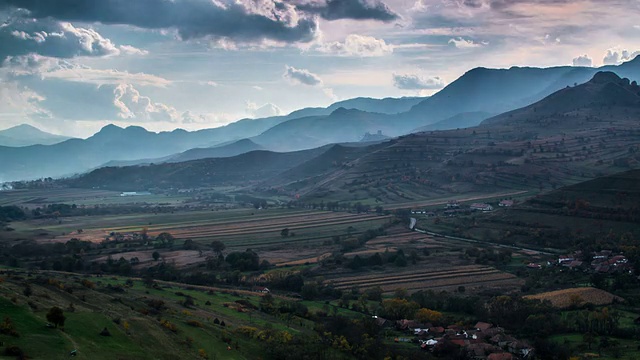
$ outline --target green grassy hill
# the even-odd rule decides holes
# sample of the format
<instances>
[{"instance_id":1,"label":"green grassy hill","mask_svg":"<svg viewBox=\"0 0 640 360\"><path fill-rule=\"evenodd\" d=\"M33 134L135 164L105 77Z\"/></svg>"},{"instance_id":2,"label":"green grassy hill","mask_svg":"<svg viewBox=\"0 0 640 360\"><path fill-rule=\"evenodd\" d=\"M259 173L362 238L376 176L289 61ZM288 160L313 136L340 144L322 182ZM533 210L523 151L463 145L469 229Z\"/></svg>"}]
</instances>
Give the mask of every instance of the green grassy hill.
<instances>
[{"instance_id":1,"label":"green grassy hill","mask_svg":"<svg viewBox=\"0 0 640 360\"><path fill-rule=\"evenodd\" d=\"M235 294L195 289L166 283L147 286L140 280L130 280L125 278L66 275L57 273L39 274L15 273L10 271L0 275L0 321L9 319L18 336L0 333L0 342L4 343L4 348L18 346L29 359L67 359L72 350L76 349L78 359L254 359L264 344L238 335L235 330L244 325L297 335L305 331L300 321L287 327L284 323L257 311L248 312L259 303L259 296L252 294ZM47 328L47 313L53 305L62 308L66 318L63 328ZM0 359L12 359L16 356L5 356L0 353ZM106 336L100 335L105 327L110 335ZM224 320L224 327L216 323Z\"/></svg>"}]
</instances>

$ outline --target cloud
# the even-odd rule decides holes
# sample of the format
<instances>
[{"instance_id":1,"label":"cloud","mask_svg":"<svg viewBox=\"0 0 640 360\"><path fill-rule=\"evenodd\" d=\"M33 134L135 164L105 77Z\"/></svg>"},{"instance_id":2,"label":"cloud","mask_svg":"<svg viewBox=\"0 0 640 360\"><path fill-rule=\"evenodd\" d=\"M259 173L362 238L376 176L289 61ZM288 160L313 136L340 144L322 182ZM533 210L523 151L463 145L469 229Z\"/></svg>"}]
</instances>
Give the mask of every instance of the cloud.
<instances>
[{"instance_id":1,"label":"cloud","mask_svg":"<svg viewBox=\"0 0 640 360\"><path fill-rule=\"evenodd\" d=\"M639 54L640 56L640 51L631 52L625 49L615 48L611 48L613 49L608 49L603 59L603 63L606 65L615 65L635 59Z\"/></svg>"},{"instance_id":2,"label":"cloud","mask_svg":"<svg viewBox=\"0 0 640 360\"><path fill-rule=\"evenodd\" d=\"M125 83L143 86L166 87L172 83L171 81L155 75L140 73L132 73L110 69L103 70L86 68L78 68L76 69L61 69L50 72L43 73L41 78L55 78L68 81L81 82L95 84L99 86L108 84L117 85Z\"/></svg>"},{"instance_id":3,"label":"cloud","mask_svg":"<svg viewBox=\"0 0 640 360\"><path fill-rule=\"evenodd\" d=\"M225 0L219 1L207 0L137 0L133 1L111 0L79 0L49 1L0 0L0 8L24 9L29 12L28 16L42 21L48 19L54 19L63 21L94 22L106 24L121 24L147 29L175 29L182 39L211 38L218 39L222 38L241 43L250 43L271 40L286 42L307 42L315 38L317 23L313 17L300 12L294 5L279 0Z\"/></svg>"},{"instance_id":4,"label":"cloud","mask_svg":"<svg viewBox=\"0 0 640 360\"><path fill-rule=\"evenodd\" d=\"M120 71L113 69L93 69L87 66L76 64L75 62L32 54L26 55L9 57L1 64L13 78L33 75L37 75L41 80L50 79L57 79L66 81L93 84L100 86L109 84L114 85L125 83L143 86L166 87L173 82L158 76L144 73L130 73L126 71Z\"/></svg>"},{"instance_id":5,"label":"cloud","mask_svg":"<svg viewBox=\"0 0 640 360\"><path fill-rule=\"evenodd\" d=\"M291 82L311 86L322 86L323 82L321 78L317 75L305 69L298 69L294 67L286 65L286 69L283 77Z\"/></svg>"},{"instance_id":6,"label":"cloud","mask_svg":"<svg viewBox=\"0 0 640 360\"><path fill-rule=\"evenodd\" d=\"M459 37L457 38L453 38L448 41L448 44L450 44L459 49L464 49L475 48L480 47L487 44L488 43L477 43L472 40L468 40L461 38L463 37Z\"/></svg>"},{"instance_id":7,"label":"cloud","mask_svg":"<svg viewBox=\"0 0 640 360\"><path fill-rule=\"evenodd\" d=\"M318 49L319 51L342 56L365 57L371 57L384 56L393 53L394 49L392 45L388 44L382 39L377 39L373 37L354 34L351 34L346 37L344 42L334 42L322 44Z\"/></svg>"},{"instance_id":8,"label":"cloud","mask_svg":"<svg viewBox=\"0 0 640 360\"><path fill-rule=\"evenodd\" d=\"M44 97L27 87L21 85L15 81L0 81L0 118L7 116L10 120L17 119L22 122L24 117L34 117L47 118L51 116L48 111L41 107L40 103L46 99Z\"/></svg>"},{"instance_id":9,"label":"cloud","mask_svg":"<svg viewBox=\"0 0 640 360\"><path fill-rule=\"evenodd\" d=\"M573 66L584 67L590 67L593 65L593 61L587 54L574 58L572 62Z\"/></svg>"},{"instance_id":10,"label":"cloud","mask_svg":"<svg viewBox=\"0 0 640 360\"><path fill-rule=\"evenodd\" d=\"M114 97L113 104L118 110L117 116L121 119L132 119L140 122L149 121L174 122L179 122L182 118L175 108L158 102L154 102L148 97L140 95L142 94L130 84L120 84L113 91Z\"/></svg>"},{"instance_id":11,"label":"cloud","mask_svg":"<svg viewBox=\"0 0 640 360\"><path fill-rule=\"evenodd\" d=\"M69 23L56 21L49 18L39 20L21 17L12 17L0 26L0 63L10 56L19 56L33 53L48 57L63 58L70 58L80 56L110 56L123 54L146 54L145 51L127 45L117 46L110 40L105 38L95 30L88 28L76 27Z\"/></svg>"},{"instance_id":12,"label":"cloud","mask_svg":"<svg viewBox=\"0 0 640 360\"><path fill-rule=\"evenodd\" d=\"M431 90L440 89L445 86L444 80L439 77L424 77L419 75L413 74L407 74L403 75L397 74L393 74L394 86L399 89L406 90Z\"/></svg>"},{"instance_id":13,"label":"cloud","mask_svg":"<svg viewBox=\"0 0 640 360\"><path fill-rule=\"evenodd\" d=\"M247 101L246 104L246 110L252 117L257 118L263 118L282 115L283 111L277 106L275 104L269 103L259 106L253 102Z\"/></svg>"},{"instance_id":14,"label":"cloud","mask_svg":"<svg viewBox=\"0 0 640 360\"><path fill-rule=\"evenodd\" d=\"M324 1L298 1L297 8L308 13L320 15L323 19L328 20L352 19L355 20L374 20L388 22L399 19L399 15L394 12L384 3L378 0L328 0Z\"/></svg>"}]
</instances>

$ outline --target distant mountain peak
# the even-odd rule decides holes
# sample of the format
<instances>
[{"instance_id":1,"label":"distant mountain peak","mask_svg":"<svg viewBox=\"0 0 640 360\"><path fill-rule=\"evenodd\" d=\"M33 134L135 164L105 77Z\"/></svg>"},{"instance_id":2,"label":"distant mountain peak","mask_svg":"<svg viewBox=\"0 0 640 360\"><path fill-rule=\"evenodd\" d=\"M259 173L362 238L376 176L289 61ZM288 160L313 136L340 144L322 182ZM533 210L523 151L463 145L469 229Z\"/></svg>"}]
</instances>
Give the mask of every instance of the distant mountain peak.
<instances>
[{"instance_id":1,"label":"distant mountain peak","mask_svg":"<svg viewBox=\"0 0 640 360\"><path fill-rule=\"evenodd\" d=\"M596 73L590 81L592 83L599 84L603 84L611 82L618 82L622 80L616 73L609 71L601 71Z\"/></svg>"}]
</instances>

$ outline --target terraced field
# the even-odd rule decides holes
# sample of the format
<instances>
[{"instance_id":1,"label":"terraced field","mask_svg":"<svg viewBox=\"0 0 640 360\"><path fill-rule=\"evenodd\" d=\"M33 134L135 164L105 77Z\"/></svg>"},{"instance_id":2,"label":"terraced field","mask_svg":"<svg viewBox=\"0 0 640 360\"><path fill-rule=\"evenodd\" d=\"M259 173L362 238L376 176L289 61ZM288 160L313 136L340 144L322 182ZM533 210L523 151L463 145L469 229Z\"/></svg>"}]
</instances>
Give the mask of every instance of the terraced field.
<instances>
[{"instance_id":1,"label":"terraced field","mask_svg":"<svg viewBox=\"0 0 640 360\"><path fill-rule=\"evenodd\" d=\"M404 288L411 292L422 290L441 290L454 289L462 285L467 289L482 287L512 286L521 282L515 276L487 266L467 265L443 270L423 269L416 271L408 271L391 274L380 273L361 276L351 276L330 280L336 288L344 290L356 287L360 290L380 286L386 294L392 292L399 288Z\"/></svg>"}]
</instances>

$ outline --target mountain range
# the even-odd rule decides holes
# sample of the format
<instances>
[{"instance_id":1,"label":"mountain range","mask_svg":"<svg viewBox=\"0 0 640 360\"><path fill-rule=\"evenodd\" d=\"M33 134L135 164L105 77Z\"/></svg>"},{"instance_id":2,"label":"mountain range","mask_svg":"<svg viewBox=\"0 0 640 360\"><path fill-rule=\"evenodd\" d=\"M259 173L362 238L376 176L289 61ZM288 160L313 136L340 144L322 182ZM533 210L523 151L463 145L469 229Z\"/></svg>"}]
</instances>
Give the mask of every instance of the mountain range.
<instances>
[{"instance_id":1,"label":"mountain range","mask_svg":"<svg viewBox=\"0 0 640 360\"><path fill-rule=\"evenodd\" d=\"M544 189L551 189L640 166L640 131L637 120L640 116L640 89L637 84L610 72L599 72L587 83L562 89L531 105L486 120L477 127L410 134L377 144L361 146L333 145L292 153L279 153L261 150L226 158L194 160L190 162L118 168L114 167L99 169L78 178L69 180L69 185L119 190L137 190L153 188L198 187L229 185L248 187L255 193L287 195L299 195L310 201L316 199L353 201L371 199L386 202L398 202L444 195Z\"/></svg>"},{"instance_id":2,"label":"mountain range","mask_svg":"<svg viewBox=\"0 0 640 360\"><path fill-rule=\"evenodd\" d=\"M38 144L43 145L52 145L70 139L69 137L47 133L39 129L29 125L24 124L0 131L0 146L15 147L20 147L34 145Z\"/></svg>"},{"instance_id":3,"label":"mountain range","mask_svg":"<svg viewBox=\"0 0 640 360\"><path fill-rule=\"evenodd\" d=\"M587 81L600 70L610 70L621 76L640 80L640 57L622 65L597 68L575 67L490 69L480 68L471 70L433 96L426 98L374 99L358 98L334 104L326 108L309 108L296 111L288 115L261 119L244 119L222 127L191 132L176 130L171 132L151 133L139 127L120 128L110 125L86 140L73 139L49 146L37 145L19 148L0 147L0 161L3 165L0 181L67 176L108 164L115 165L187 160L216 156L232 156L238 152L261 149L284 152L315 148L328 144L358 142L367 133L382 131L385 135L395 137L417 131L431 131L471 127L492 116L517 109L540 100L556 91ZM235 145L233 151L223 147L243 139L250 139L251 143L243 142Z\"/></svg>"}]
</instances>

